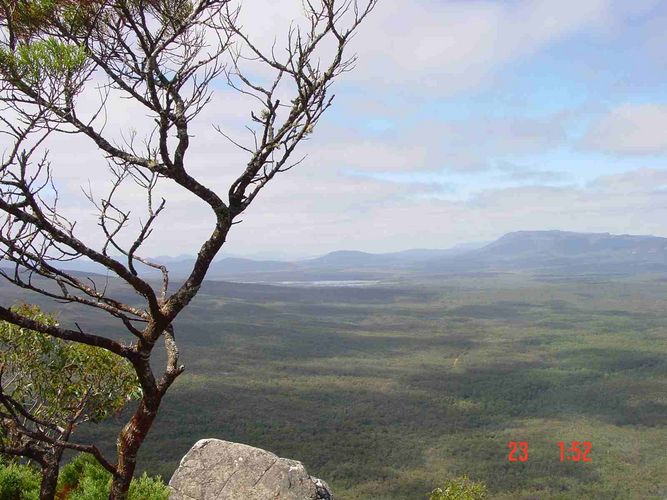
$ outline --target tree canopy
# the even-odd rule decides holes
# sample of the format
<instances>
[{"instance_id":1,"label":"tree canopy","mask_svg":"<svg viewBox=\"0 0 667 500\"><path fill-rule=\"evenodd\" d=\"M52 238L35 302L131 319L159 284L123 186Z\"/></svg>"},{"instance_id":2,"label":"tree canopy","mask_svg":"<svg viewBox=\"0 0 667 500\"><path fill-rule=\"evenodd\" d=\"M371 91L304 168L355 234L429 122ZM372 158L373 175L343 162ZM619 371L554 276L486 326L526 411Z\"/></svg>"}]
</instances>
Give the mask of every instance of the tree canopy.
<instances>
[{"instance_id":1,"label":"tree canopy","mask_svg":"<svg viewBox=\"0 0 667 500\"><path fill-rule=\"evenodd\" d=\"M54 491L60 459L65 447L72 447L101 456L96 448L71 443L70 439L78 426L86 421L97 422L120 412L130 400L140 398L141 392L133 366L125 359L100 348L60 339L0 320L0 432L0 452L10 455L28 457L41 464L43 471L43 490ZM24 304L13 308L16 313L47 325L56 326L58 321L52 316L44 313L37 307Z\"/></svg>"}]
</instances>

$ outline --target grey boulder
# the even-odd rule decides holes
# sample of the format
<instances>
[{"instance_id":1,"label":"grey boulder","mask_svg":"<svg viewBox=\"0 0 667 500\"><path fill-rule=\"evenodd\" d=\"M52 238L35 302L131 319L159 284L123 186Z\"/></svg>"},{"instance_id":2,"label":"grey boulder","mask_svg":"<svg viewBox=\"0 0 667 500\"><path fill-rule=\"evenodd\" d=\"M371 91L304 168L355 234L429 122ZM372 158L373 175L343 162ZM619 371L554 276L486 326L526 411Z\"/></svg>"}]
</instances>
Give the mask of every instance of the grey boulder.
<instances>
[{"instance_id":1,"label":"grey boulder","mask_svg":"<svg viewBox=\"0 0 667 500\"><path fill-rule=\"evenodd\" d=\"M170 500L334 500L329 487L325 482L308 475L302 463L297 461L283 458L265 450L237 443L214 439L205 439L197 442L182 459L180 464L170 481Z\"/></svg>"}]
</instances>

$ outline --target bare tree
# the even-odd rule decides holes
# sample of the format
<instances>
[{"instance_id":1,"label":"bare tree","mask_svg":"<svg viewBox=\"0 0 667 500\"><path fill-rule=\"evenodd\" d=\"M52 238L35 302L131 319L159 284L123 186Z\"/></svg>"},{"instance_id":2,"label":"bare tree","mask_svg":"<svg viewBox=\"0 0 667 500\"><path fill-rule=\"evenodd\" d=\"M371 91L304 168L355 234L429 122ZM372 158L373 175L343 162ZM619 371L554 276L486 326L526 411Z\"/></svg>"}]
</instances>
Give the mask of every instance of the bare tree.
<instances>
[{"instance_id":1,"label":"bare tree","mask_svg":"<svg viewBox=\"0 0 667 500\"><path fill-rule=\"evenodd\" d=\"M344 55L352 36L378 0L303 0L304 24L290 27L284 48L263 50L238 23L240 8L228 0L0 0L0 91L2 134L11 141L0 162L0 253L3 277L18 286L58 301L88 306L112 315L133 338L124 343L92 331L40 322L0 305L0 320L63 339L103 348L131 362L143 391L136 410L118 435L116 459L101 459L114 475L110 498L126 499L139 450L154 421L165 393L184 368L179 362L173 321L196 295L212 262L236 220L272 178L301 162L292 158L296 148L311 132L332 102L330 87L336 77L352 68L355 58ZM190 131L200 112L211 102L212 85L220 80L255 100L259 109L253 111L250 146L221 130L222 136L237 145L248 156L226 193L217 192L196 178L189 167L188 153L194 145ZM60 209L55 172L44 150L44 141L53 134L78 134L92 141L110 167L114 179L111 190L100 199L88 192L89 199L96 205L102 237L97 247L85 242L77 232L76 221L67 219ZM179 286L170 288L168 268L142 255L142 246L152 233L166 202L154 198L157 183L173 182L210 207L215 222L200 247L189 275ZM139 147L132 134L120 143L105 134L103 117L114 112L105 105L110 94L118 93L143 107L154 128ZM141 305L131 304L112 294L105 285L66 270L68 261L85 259L107 269L141 298ZM130 181L144 189L148 209L144 219L131 227L130 213L115 200ZM78 97L93 81L101 87L98 111L84 117ZM149 360L158 341L163 343L168 355L162 373L154 373ZM163 278L157 285L137 270L145 265L157 269ZM247 63L262 70L245 71ZM61 443L75 449L78 443Z\"/></svg>"}]
</instances>

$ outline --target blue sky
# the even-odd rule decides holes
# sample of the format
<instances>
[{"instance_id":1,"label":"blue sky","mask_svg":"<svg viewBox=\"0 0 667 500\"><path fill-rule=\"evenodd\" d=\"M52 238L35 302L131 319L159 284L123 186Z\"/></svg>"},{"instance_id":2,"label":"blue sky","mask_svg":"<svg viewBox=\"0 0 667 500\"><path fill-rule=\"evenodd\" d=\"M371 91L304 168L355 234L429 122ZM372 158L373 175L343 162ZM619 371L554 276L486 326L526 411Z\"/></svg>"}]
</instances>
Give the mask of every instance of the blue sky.
<instances>
[{"instance_id":1,"label":"blue sky","mask_svg":"<svg viewBox=\"0 0 667 500\"><path fill-rule=\"evenodd\" d=\"M446 183L449 178L465 193L495 186L499 181L495 164L511 163L532 169L562 174L560 178L552 175L551 184L574 183L583 185L602 175L631 171L639 166L662 169L665 165L665 151L657 153L650 148L633 154L613 154L585 147L581 144L593 125L614 108L626 105L667 105L667 63L660 58L667 46L667 37L661 33L667 23L667 7L656 2L646 2L644 8L620 17L612 24L578 32L546 46L534 54L503 64L482 84L439 97L436 92L419 93L417 87L410 100L411 113L399 116L360 116L343 104L332 110L331 124L353 123L362 137L385 137L406 133L424 121L482 122L494 119L511 127L516 120L557 121L553 126L563 134L546 145L527 152L522 148L509 146L501 152L490 152L484 155L488 168L468 169L454 160L440 159L433 164L433 172L404 172L399 175L382 172L375 174L379 178L396 182L416 178L423 182ZM399 106L406 89L401 88L385 94L382 98L388 107ZM359 86L350 85L341 89L343 93L359 91ZM346 165L346 172L364 174L363 168L354 172L354 165ZM534 179L514 179L517 186ZM481 132L477 139L482 143L489 141ZM455 8L464 2L443 2ZM465 142L473 149L478 145Z\"/></svg>"},{"instance_id":2,"label":"blue sky","mask_svg":"<svg viewBox=\"0 0 667 500\"><path fill-rule=\"evenodd\" d=\"M667 235L667 5L657 0L382 0L349 48L358 54L357 68L336 82L334 104L300 152L309 156L301 166L273 180L230 233L226 252L236 255L298 257L315 255L338 249L354 249L377 252L416 248L442 248L468 241L488 241L514 230L545 229ZM223 81L206 111L199 116L191 142L190 172L224 193L231 179L243 169L247 158L232 150L212 128L214 123L236 138L243 138L252 103L224 89ZM168 187L167 231L157 232L147 248L149 255L194 253L212 225L207 209ZM256 44L266 47L285 39L290 20L301 17L301 0L247 0L243 8L243 25ZM69 157L64 156L71 168L60 173L70 193L79 192L82 171L91 172L94 152ZM112 109L118 129L139 123L139 115L119 99ZM84 200L69 207L81 219L90 214ZM94 217L80 227L96 230Z\"/></svg>"}]
</instances>

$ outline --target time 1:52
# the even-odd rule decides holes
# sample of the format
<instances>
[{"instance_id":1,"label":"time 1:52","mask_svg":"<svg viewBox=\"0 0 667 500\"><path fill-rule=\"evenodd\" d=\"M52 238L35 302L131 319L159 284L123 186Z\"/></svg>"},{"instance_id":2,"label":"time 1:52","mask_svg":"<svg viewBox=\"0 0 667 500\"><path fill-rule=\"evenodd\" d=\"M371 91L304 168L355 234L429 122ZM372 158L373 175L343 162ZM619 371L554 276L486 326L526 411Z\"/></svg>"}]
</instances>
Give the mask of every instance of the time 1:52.
<instances>
[{"instance_id":1,"label":"time 1:52","mask_svg":"<svg viewBox=\"0 0 667 500\"><path fill-rule=\"evenodd\" d=\"M560 450L560 461L589 462L592 460L588 456L591 450L592 446L590 441L572 441L570 446L568 448L565 442L562 441L558 443Z\"/></svg>"},{"instance_id":2,"label":"time 1:52","mask_svg":"<svg viewBox=\"0 0 667 500\"><path fill-rule=\"evenodd\" d=\"M560 462L568 461L577 462L591 462L591 458L588 456L592 449L592 445L590 441L573 441L568 445L563 441L558 443L560 451ZM524 441L517 442L511 440L508 444L509 451L508 458L509 462L524 462L528 461L528 442Z\"/></svg>"}]
</instances>

